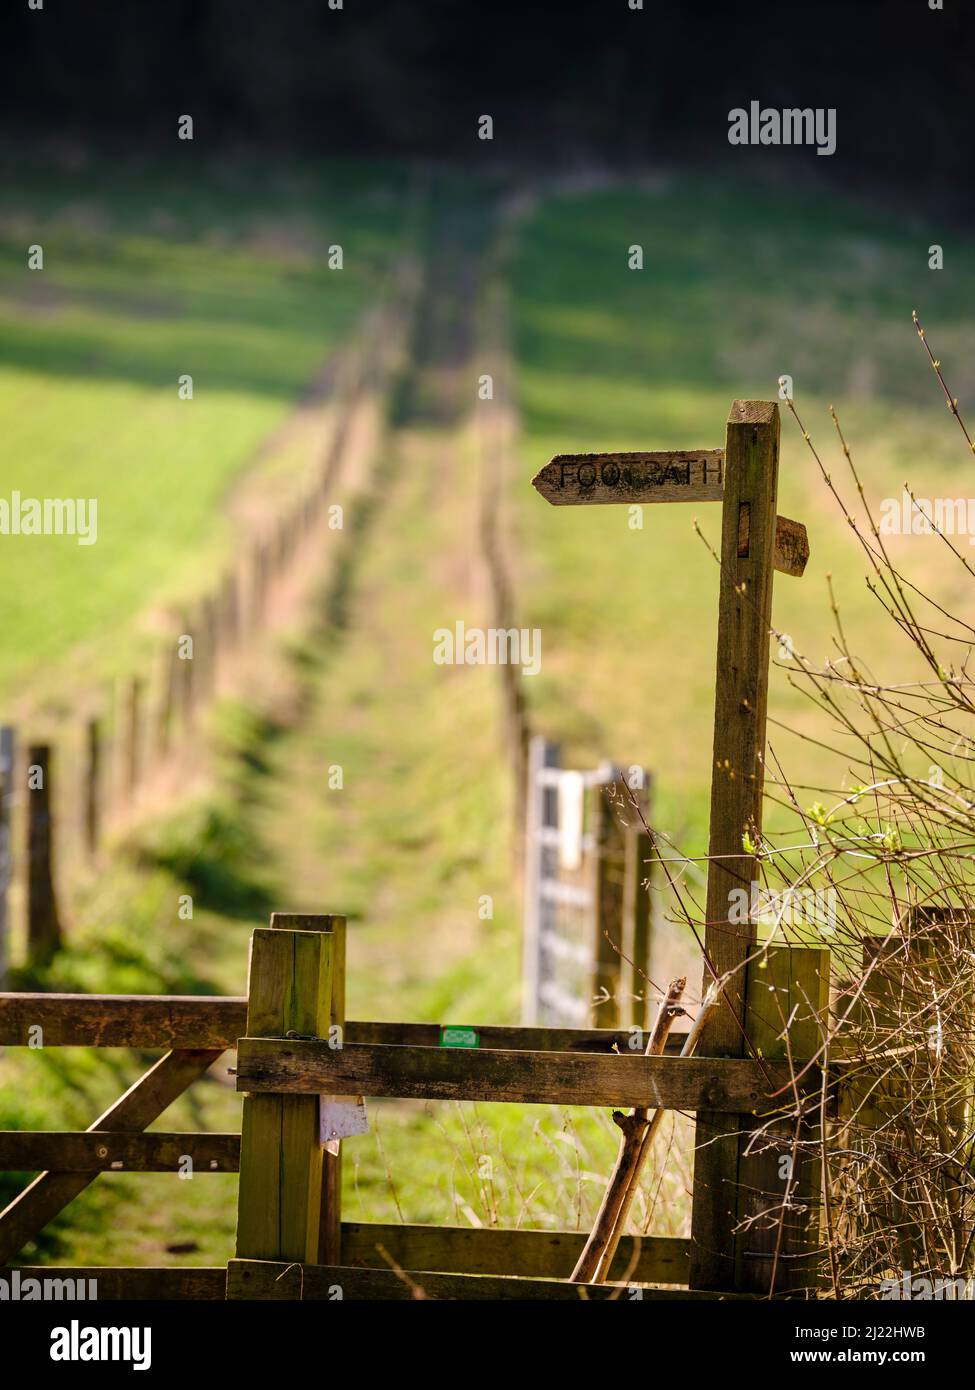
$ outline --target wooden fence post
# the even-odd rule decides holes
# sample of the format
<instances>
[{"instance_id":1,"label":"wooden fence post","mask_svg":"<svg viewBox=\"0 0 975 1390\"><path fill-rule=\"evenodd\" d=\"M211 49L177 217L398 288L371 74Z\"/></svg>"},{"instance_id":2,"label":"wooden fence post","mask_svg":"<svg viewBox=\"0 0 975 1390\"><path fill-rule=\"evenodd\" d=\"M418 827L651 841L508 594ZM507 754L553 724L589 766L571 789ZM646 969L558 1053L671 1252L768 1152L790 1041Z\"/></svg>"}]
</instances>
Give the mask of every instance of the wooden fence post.
<instances>
[{"instance_id":1,"label":"wooden fence post","mask_svg":"<svg viewBox=\"0 0 975 1390\"><path fill-rule=\"evenodd\" d=\"M195 663L197 659L198 634L186 614L182 619L182 630L177 639L177 657L181 670L179 679L181 715L184 734L191 729L193 723L194 705L198 690L198 684ZM184 652L179 651L185 637L190 641L190 649Z\"/></svg>"},{"instance_id":2,"label":"wooden fence post","mask_svg":"<svg viewBox=\"0 0 975 1390\"><path fill-rule=\"evenodd\" d=\"M31 966L48 965L61 944L61 930L54 887L53 868L52 798L50 785L51 767L51 749L45 745L32 745L28 751L27 844L27 885L28 959Z\"/></svg>"},{"instance_id":3,"label":"wooden fence post","mask_svg":"<svg viewBox=\"0 0 975 1390\"><path fill-rule=\"evenodd\" d=\"M141 678L133 677L128 683L126 724L124 783L127 796L131 798L137 789L141 768L141 719L143 684Z\"/></svg>"},{"instance_id":4,"label":"wooden fence post","mask_svg":"<svg viewBox=\"0 0 975 1390\"><path fill-rule=\"evenodd\" d=\"M156 753L159 758L164 758L169 751L173 713L179 698L179 659L177 638L172 635L168 647L164 648L162 656L162 684L158 711L156 733Z\"/></svg>"},{"instance_id":5,"label":"wooden fence post","mask_svg":"<svg viewBox=\"0 0 975 1390\"><path fill-rule=\"evenodd\" d=\"M790 1087L778 1102L789 1118L759 1120L740 1135L737 1183L736 1289L764 1294L811 1289L817 1280L813 1257L821 1249L822 1173L816 1123L810 1117L795 1117L795 1094ZM812 947L771 946L748 962L744 1025L756 1054L766 1060L809 1059L820 1052L828 1025L830 968L830 951ZM817 1094L818 1071L805 1077L802 1085Z\"/></svg>"},{"instance_id":6,"label":"wooden fence post","mask_svg":"<svg viewBox=\"0 0 975 1390\"><path fill-rule=\"evenodd\" d=\"M100 786L101 764L101 729L98 719L92 718L87 721L85 735L85 757L83 786L82 790L85 843L88 854L93 857L97 852L100 836Z\"/></svg>"},{"instance_id":7,"label":"wooden fence post","mask_svg":"<svg viewBox=\"0 0 975 1390\"><path fill-rule=\"evenodd\" d=\"M0 989L5 989L9 963L9 945L8 894L12 876L13 865L11 831L15 753L15 738L13 728L4 725L0 730Z\"/></svg>"},{"instance_id":8,"label":"wooden fence post","mask_svg":"<svg viewBox=\"0 0 975 1390\"><path fill-rule=\"evenodd\" d=\"M656 857L651 836L641 827L629 826L625 832L624 851L624 899L623 964L624 992L628 998L627 1021L645 1032L651 1027L654 1004L650 985L656 902L653 896Z\"/></svg>"},{"instance_id":9,"label":"wooden fence post","mask_svg":"<svg viewBox=\"0 0 975 1390\"><path fill-rule=\"evenodd\" d=\"M317 1263L322 1239L324 1169L319 1097L270 1094L246 1095L243 1103L237 1243L237 1258ZM291 1034L329 1039L336 937L332 931L295 929L287 923L301 919L278 917L272 930L257 929L252 936L248 991L247 1036L284 1038Z\"/></svg>"},{"instance_id":10,"label":"wooden fence post","mask_svg":"<svg viewBox=\"0 0 975 1390\"><path fill-rule=\"evenodd\" d=\"M726 429L708 873L705 918L705 948L711 968L705 968L704 991L712 985L712 970L719 979L730 975L723 997L705 1027L698 1053L708 1056L741 1057L747 1052L743 1024L746 961L754 947L755 927L748 913L731 912L740 891L751 901L751 884L757 880L755 855L745 849L744 836L756 836L761 828L779 443L779 410L774 402L736 401ZM697 1114L692 1220L691 1287L709 1290L733 1289L736 1275L735 1213L740 1143L726 1116L703 1110Z\"/></svg>"},{"instance_id":11,"label":"wooden fence post","mask_svg":"<svg viewBox=\"0 0 975 1390\"><path fill-rule=\"evenodd\" d=\"M595 787L593 902L594 913L593 978L592 995L598 1001L593 1008L592 1026L614 1028L619 1027L622 1011L625 898L625 831L620 819L619 788L616 779Z\"/></svg>"},{"instance_id":12,"label":"wooden fence post","mask_svg":"<svg viewBox=\"0 0 975 1390\"><path fill-rule=\"evenodd\" d=\"M346 917L337 915L272 913L271 928L278 930L328 932L332 938L330 1029L339 1031L333 1035L342 1042L345 1025L346 942L347 930ZM326 1144L323 1156L323 1171L318 1263L338 1266L341 1262L341 1178L342 1166L341 1143L337 1141ZM320 1105L325 1097L319 1097Z\"/></svg>"}]
</instances>

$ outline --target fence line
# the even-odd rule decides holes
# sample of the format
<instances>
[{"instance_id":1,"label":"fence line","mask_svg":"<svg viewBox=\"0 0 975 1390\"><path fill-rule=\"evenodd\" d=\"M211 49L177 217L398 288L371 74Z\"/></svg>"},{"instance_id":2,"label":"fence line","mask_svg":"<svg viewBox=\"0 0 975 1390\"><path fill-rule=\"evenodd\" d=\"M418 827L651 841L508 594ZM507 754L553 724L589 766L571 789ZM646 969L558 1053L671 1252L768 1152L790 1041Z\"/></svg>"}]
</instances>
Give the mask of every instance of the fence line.
<instances>
[{"instance_id":1,"label":"fence line","mask_svg":"<svg viewBox=\"0 0 975 1390\"><path fill-rule=\"evenodd\" d=\"M411 264L404 260L383 303L368 314L359 345L339 359L333 373L337 411L324 447L301 493L233 556L212 589L171 621L170 630L151 657L148 675L132 674L116 691L115 710L91 709L74 734L32 749L44 764L43 786L29 786L26 765L17 758L12 729L0 750L0 824L0 988L9 969L12 884L20 881L21 864L12 848L22 818L25 850L22 863L28 964L36 967L48 962L61 937L56 896L55 855L59 874L75 849L87 862L96 857L111 819L129 814L151 782L187 763L203 709L231 677L231 658L244 656L247 643L256 643L273 618L272 597L300 567L331 502L347 451L353 418L382 391L400 345L417 289ZM66 777L64 759L76 766Z\"/></svg>"},{"instance_id":2,"label":"fence line","mask_svg":"<svg viewBox=\"0 0 975 1390\"><path fill-rule=\"evenodd\" d=\"M337 1174L343 1138L328 1139L320 1125L324 1101L339 1135L362 1095L592 1106L647 1105L720 1114L741 1137L748 1165L729 1201L715 1207L707 1238L719 1244L731 1236L743 1254L719 1288L684 1290L686 1297L720 1298L769 1293L754 1280L774 1246L779 1273L775 1291L802 1297L818 1287L813 1263L820 1248L819 1167L808 1155L796 1179L793 1215L784 1227L754 1219L781 1198L781 1154L792 1152L798 1096L864 1085L862 1064L824 1058L813 1065L829 983L829 953L818 948L770 947L745 984L750 1036L762 1059L674 1056L675 1036L662 1056L633 1056L624 1049L624 1030L481 1027L475 1045L452 1046L449 1029L429 1024L343 1021L345 918L276 913L252 938L247 998L0 995L0 1046L25 1045L40 1026L46 1046L166 1047L167 1053L86 1131L0 1135L0 1167L45 1169L0 1215L0 1262L10 1261L75 1195L103 1173L193 1170L198 1173L240 1171L237 1253L224 1270L44 1270L48 1276L97 1277L100 1297L318 1298L340 1287L345 1298L399 1297L389 1259L429 1296L453 1298L562 1299L582 1296L569 1279L586 1233L344 1222ZM237 1087L245 1096L241 1135L145 1132L156 1117L235 1043ZM692 1276L691 1241L650 1235L622 1239L610 1277L633 1284L683 1285ZM762 1143L751 1152L745 1140L758 1123L764 1124ZM643 1287L640 1297L674 1296L671 1290Z\"/></svg>"}]
</instances>

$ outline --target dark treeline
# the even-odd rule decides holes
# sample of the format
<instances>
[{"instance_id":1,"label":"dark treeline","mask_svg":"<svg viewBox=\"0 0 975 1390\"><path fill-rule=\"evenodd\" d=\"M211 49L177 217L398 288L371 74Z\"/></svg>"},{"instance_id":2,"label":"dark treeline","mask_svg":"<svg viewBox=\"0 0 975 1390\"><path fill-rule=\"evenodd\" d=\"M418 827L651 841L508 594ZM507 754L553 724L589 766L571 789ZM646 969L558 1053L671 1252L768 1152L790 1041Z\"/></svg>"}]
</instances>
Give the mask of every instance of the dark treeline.
<instances>
[{"instance_id":1,"label":"dark treeline","mask_svg":"<svg viewBox=\"0 0 975 1390\"><path fill-rule=\"evenodd\" d=\"M2 25L8 69L1 96L7 140L43 133L155 143L173 139L178 114L193 114L198 138L224 145L250 144L308 150L461 159L473 152L477 116L493 115L496 140L487 154L501 159L634 161L715 160L727 154L728 111L755 99L768 106L837 107L838 150L829 160L809 150L790 151L790 160L819 166L817 174L901 189L903 196L967 197L974 21L965 0L944 0L944 10L931 10L929 0L723 0L643 0L643 11L630 10L630 0L343 0L339 11L326 0L47 0L38 12L25 0L6 0Z\"/></svg>"}]
</instances>

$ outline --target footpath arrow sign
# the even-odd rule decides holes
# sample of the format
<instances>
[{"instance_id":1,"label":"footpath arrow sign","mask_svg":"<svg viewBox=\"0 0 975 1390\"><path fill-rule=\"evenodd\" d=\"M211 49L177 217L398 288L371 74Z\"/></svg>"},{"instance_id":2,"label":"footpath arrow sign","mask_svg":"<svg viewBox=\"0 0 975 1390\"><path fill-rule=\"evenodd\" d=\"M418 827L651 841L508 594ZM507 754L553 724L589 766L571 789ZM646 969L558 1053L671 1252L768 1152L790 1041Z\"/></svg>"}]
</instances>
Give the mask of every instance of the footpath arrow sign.
<instances>
[{"instance_id":1,"label":"footpath arrow sign","mask_svg":"<svg viewBox=\"0 0 975 1390\"><path fill-rule=\"evenodd\" d=\"M723 501L725 452L722 448L586 454L563 454L555 456L531 481L538 493L553 505L653 504L658 503ZM803 572L810 553L805 525L777 515L775 523L774 569L798 578ZM749 554L750 511L746 503L739 511L739 557Z\"/></svg>"}]
</instances>

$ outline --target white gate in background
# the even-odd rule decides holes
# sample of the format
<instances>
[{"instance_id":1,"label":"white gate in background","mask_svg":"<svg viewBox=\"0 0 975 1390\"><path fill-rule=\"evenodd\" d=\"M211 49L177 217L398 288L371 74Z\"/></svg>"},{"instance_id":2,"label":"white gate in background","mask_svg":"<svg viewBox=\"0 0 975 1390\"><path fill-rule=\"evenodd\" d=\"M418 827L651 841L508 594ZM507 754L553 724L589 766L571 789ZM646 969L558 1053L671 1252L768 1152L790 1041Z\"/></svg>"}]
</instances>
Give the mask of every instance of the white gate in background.
<instances>
[{"instance_id":1,"label":"white gate in background","mask_svg":"<svg viewBox=\"0 0 975 1390\"><path fill-rule=\"evenodd\" d=\"M593 771L561 768L559 745L535 735L529 745L523 926L523 1023L567 1027L614 1026L644 1022L644 1008L633 996L642 996L649 967L651 909L644 881L650 874L649 839L624 794L613 789L623 778L648 816L650 775L637 765L625 769L606 761Z\"/></svg>"}]
</instances>

